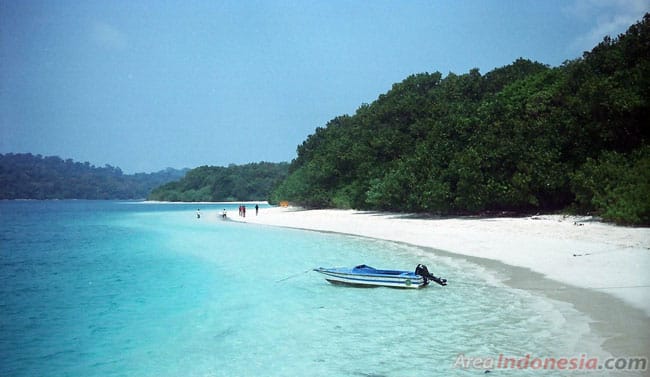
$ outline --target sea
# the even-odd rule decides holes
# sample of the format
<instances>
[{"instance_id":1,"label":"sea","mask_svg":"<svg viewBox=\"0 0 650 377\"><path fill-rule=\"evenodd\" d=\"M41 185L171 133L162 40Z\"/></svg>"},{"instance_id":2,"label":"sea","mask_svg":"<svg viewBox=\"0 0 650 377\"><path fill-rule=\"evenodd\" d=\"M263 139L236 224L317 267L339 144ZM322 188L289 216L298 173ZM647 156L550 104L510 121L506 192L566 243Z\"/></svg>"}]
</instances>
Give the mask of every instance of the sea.
<instances>
[{"instance_id":1,"label":"sea","mask_svg":"<svg viewBox=\"0 0 650 377\"><path fill-rule=\"evenodd\" d=\"M566 375L566 371L536 370L531 368L499 369L484 360L501 356L524 358L578 356L600 351L600 341L589 331L590 318L568 304L547 299L543 293L509 288L496 273L470 261L408 245L332 233L322 233L224 221L219 216L224 209L233 211L239 203L191 204L75 200L69 201L0 201L0 376L376 376L475 376L490 372L512 376ZM424 262L432 273L449 279L448 287L434 285L418 290L343 287L329 284L312 268L366 264L379 268L411 270ZM258 216L263 216L268 205L262 205ZM250 204L246 216L256 216ZM594 374L572 371L571 376Z\"/></svg>"}]
</instances>

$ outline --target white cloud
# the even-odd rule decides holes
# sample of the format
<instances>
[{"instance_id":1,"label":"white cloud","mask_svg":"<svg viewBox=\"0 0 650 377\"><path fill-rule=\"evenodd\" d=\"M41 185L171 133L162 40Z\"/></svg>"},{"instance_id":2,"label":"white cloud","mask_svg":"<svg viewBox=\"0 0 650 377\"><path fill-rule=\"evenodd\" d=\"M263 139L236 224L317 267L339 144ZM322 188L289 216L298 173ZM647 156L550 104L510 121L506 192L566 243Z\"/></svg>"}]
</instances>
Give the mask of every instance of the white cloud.
<instances>
[{"instance_id":1,"label":"white cloud","mask_svg":"<svg viewBox=\"0 0 650 377\"><path fill-rule=\"evenodd\" d=\"M589 50L599 43L606 36L615 37L626 31L628 27L640 20L646 12L650 12L650 0L576 0L564 9L565 13L569 16L575 18L581 22L588 22L594 25L586 32L580 35L576 36L572 44L571 48L581 51Z\"/></svg>"},{"instance_id":2,"label":"white cloud","mask_svg":"<svg viewBox=\"0 0 650 377\"><path fill-rule=\"evenodd\" d=\"M124 50L128 45L128 40L126 35L122 32L108 23L102 22L96 22L92 25L91 36L94 42L105 48L113 50Z\"/></svg>"}]
</instances>

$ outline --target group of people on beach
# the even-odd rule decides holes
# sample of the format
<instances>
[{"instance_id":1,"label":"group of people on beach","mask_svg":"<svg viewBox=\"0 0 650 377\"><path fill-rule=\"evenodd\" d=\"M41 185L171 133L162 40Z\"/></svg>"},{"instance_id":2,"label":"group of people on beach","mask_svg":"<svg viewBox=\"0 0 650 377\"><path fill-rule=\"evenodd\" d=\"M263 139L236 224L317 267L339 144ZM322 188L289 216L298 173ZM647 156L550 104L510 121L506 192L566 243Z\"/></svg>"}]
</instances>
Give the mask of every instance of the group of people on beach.
<instances>
[{"instance_id":1,"label":"group of people on beach","mask_svg":"<svg viewBox=\"0 0 650 377\"><path fill-rule=\"evenodd\" d=\"M244 217L246 217L246 206L244 205L240 205L239 208L239 216ZM254 208L255 208L255 214L257 217L259 210L259 205L256 204Z\"/></svg>"},{"instance_id":2,"label":"group of people on beach","mask_svg":"<svg viewBox=\"0 0 650 377\"><path fill-rule=\"evenodd\" d=\"M242 217L246 217L246 206L244 205L240 205L239 208L239 216ZM225 208L224 208L222 213L221 215L224 220L227 216L227 212ZM197 209L196 215L197 219L201 219L201 214L200 209ZM259 205L256 204L254 208L255 208L255 214L257 217L259 210Z\"/></svg>"}]
</instances>

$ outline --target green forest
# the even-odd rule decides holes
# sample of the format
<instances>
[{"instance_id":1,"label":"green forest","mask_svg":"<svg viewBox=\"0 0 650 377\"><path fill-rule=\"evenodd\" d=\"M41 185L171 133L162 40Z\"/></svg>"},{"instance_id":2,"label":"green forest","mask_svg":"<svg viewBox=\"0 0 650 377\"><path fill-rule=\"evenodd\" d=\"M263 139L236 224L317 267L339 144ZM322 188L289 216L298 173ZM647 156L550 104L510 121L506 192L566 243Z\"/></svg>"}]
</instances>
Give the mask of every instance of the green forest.
<instances>
[{"instance_id":1,"label":"green forest","mask_svg":"<svg viewBox=\"0 0 650 377\"><path fill-rule=\"evenodd\" d=\"M285 162L279 163L260 162L241 165L231 165L227 167L209 166L203 166L191 170L180 180L168 183L152 191L148 198L149 200L195 202L200 201L230 201L267 200L272 190L287 177L289 164Z\"/></svg>"},{"instance_id":2,"label":"green forest","mask_svg":"<svg viewBox=\"0 0 650 377\"><path fill-rule=\"evenodd\" d=\"M167 169L156 173L141 173L129 175L123 173L119 168L108 165L101 167L96 167L87 162L83 163L75 162L71 159L64 160L56 156L50 156L44 157L40 155L8 153L10 154L0 154L0 199L145 199L153 188L170 181L178 179L184 175L186 170Z\"/></svg>"},{"instance_id":3,"label":"green forest","mask_svg":"<svg viewBox=\"0 0 650 377\"><path fill-rule=\"evenodd\" d=\"M450 73L445 77L439 72L411 75L369 104L362 104L354 115L338 116L316 130L297 148L297 156L289 165L289 176L273 192L272 201L286 200L311 208L330 207L452 214L471 214L498 211L532 212L565 210L599 215L606 220L626 224L650 224L650 148L649 144L650 54L650 15L646 14L644 19L616 38L607 38L580 58L553 67L521 58L507 66L495 69L483 75L476 69L461 75Z\"/></svg>"}]
</instances>

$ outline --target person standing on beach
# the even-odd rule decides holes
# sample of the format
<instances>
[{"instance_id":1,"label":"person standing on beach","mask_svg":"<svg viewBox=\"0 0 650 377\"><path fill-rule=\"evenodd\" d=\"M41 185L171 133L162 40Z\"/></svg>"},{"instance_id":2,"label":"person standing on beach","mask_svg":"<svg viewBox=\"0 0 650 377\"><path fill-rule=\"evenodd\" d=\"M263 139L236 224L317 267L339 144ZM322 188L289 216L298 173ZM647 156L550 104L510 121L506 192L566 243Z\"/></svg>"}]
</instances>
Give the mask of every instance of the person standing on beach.
<instances>
[{"instance_id":1,"label":"person standing on beach","mask_svg":"<svg viewBox=\"0 0 650 377\"><path fill-rule=\"evenodd\" d=\"M245 217L246 215L246 207L244 204L242 207L242 216Z\"/></svg>"},{"instance_id":2,"label":"person standing on beach","mask_svg":"<svg viewBox=\"0 0 650 377\"><path fill-rule=\"evenodd\" d=\"M258 215L259 207L257 203L255 206L255 210L256 216Z\"/></svg>"}]
</instances>

